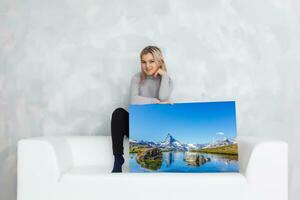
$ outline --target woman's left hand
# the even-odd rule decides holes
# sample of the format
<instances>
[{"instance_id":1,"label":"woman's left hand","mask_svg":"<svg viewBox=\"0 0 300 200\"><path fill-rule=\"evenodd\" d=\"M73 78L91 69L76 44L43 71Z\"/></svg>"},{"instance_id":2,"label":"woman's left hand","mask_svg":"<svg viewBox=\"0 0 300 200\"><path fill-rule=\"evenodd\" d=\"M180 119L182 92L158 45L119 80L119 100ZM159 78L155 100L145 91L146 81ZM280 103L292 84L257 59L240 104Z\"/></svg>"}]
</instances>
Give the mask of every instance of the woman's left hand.
<instances>
[{"instance_id":1,"label":"woman's left hand","mask_svg":"<svg viewBox=\"0 0 300 200\"><path fill-rule=\"evenodd\" d=\"M174 103L170 101L161 101L157 103L160 104L169 104L173 105Z\"/></svg>"},{"instance_id":2,"label":"woman's left hand","mask_svg":"<svg viewBox=\"0 0 300 200\"><path fill-rule=\"evenodd\" d=\"M167 72L160 68L155 72L154 76L155 78L158 74L162 76L163 74L164 76Z\"/></svg>"}]
</instances>

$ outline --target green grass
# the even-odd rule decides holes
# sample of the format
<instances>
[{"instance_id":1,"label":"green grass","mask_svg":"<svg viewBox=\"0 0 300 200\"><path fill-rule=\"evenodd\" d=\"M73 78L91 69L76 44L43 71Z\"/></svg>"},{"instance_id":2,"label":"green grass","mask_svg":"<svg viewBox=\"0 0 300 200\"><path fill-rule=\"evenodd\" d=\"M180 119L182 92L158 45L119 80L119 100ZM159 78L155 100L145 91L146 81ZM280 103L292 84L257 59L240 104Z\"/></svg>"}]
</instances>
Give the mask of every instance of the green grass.
<instances>
[{"instance_id":1,"label":"green grass","mask_svg":"<svg viewBox=\"0 0 300 200\"><path fill-rule=\"evenodd\" d=\"M237 155L238 153L238 148L237 144L233 144L231 145L220 147L212 148L208 148L197 150L192 150L192 152L209 153L216 154L220 154Z\"/></svg>"}]
</instances>

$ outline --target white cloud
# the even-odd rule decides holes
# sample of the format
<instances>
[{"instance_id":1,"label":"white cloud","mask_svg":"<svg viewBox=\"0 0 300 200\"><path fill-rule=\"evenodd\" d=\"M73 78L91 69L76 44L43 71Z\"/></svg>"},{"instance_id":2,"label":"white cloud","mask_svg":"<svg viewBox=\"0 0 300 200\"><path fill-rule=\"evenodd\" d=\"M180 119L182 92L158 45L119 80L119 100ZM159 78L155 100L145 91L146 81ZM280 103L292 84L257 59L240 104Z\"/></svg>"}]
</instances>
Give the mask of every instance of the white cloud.
<instances>
[{"instance_id":1,"label":"white cloud","mask_svg":"<svg viewBox=\"0 0 300 200\"><path fill-rule=\"evenodd\" d=\"M222 132L217 132L216 135L224 135L224 133Z\"/></svg>"}]
</instances>

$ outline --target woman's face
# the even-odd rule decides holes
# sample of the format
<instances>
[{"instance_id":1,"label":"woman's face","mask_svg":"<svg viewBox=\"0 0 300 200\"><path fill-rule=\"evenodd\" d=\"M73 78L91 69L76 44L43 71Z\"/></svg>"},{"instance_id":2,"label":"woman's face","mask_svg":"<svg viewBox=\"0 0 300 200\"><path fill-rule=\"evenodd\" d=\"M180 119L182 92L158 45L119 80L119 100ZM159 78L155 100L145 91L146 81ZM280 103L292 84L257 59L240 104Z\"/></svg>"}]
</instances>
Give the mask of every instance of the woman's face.
<instances>
[{"instance_id":1,"label":"woman's face","mask_svg":"<svg viewBox=\"0 0 300 200\"><path fill-rule=\"evenodd\" d=\"M153 55L150 53L142 55L141 66L142 66L142 70L148 75L154 75L157 70L159 69L159 65L155 62Z\"/></svg>"}]
</instances>

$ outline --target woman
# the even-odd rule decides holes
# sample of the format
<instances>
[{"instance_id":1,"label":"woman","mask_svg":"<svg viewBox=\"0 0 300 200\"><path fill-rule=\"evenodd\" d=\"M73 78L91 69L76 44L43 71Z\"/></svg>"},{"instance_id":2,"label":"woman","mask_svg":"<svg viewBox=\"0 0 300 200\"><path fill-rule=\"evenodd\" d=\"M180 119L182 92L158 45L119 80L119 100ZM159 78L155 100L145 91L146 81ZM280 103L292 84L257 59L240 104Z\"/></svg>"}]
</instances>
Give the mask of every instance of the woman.
<instances>
[{"instance_id":1,"label":"woman","mask_svg":"<svg viewBox=\"0 0 300 200\"><path fill-rule=\"evenodd\" d=\"M134 75L131 81L131 104L162 104L169 103L169 98L173 89L173 83L170 77L168 76L166 67L161 51L158 47L154 46L147 46L142 50L140 54L141 66L141 72ZM125 109L121 108L117 108L112 114L111 125L111 130L114 159L114 166L112 172L122 172L122 166L124 162L123 153L123 138L125 134L129 139L129 113Z\"/></svg>"}]
</instances>

